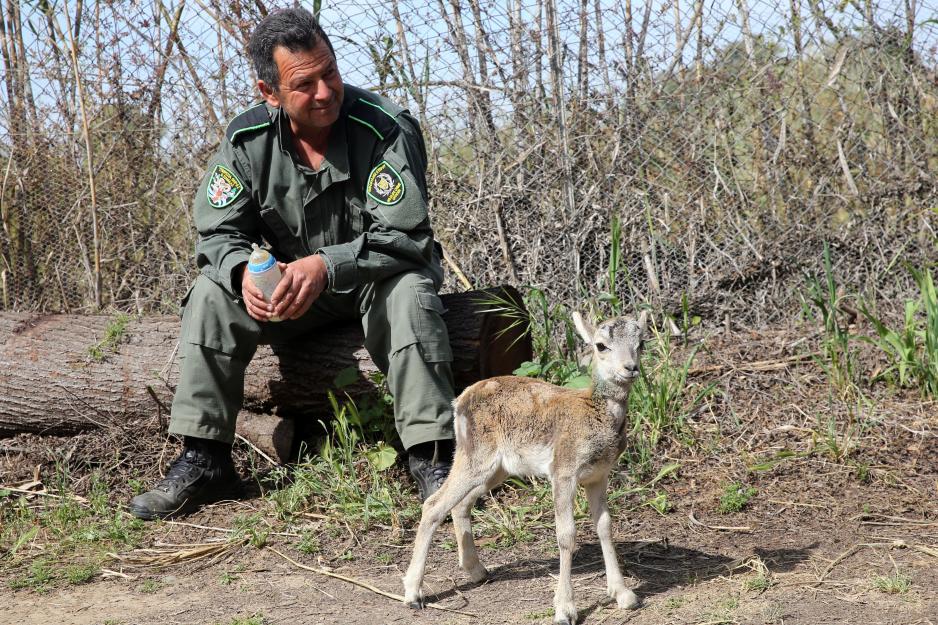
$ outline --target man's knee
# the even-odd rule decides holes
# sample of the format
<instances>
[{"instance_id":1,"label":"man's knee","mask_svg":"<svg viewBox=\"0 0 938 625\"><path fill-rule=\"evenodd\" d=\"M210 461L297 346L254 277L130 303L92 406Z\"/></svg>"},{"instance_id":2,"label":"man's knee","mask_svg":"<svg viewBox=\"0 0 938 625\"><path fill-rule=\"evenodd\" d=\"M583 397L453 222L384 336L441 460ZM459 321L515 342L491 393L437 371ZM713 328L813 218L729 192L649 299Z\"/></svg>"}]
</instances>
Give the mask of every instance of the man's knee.
<instances>
[{"instance_id":1,"label":"man's knee","mask_svg":"<svg viewBox=\"0 0 938 625\"><path fill-rule=\"evenodd\" d=\"M180 341L196 345L200 345L241 360L250 360L256 348L260 333L259 324L250 318L238 299L207 277L200 275L190 289L182 303L184 309Z\"/></svg>"},{"instance_id":2,"label":"man's knee","mask_svg":"<svg viewBox=\"0 0 938 625\"><path fill-rule=\"evenodd\" d=\"M388 351L391 358L398 350L417 344L426 362L450 362L452 358L447 329L443 317L445 310L431 278L421 272L404 272L385 281L378 285L374 305L383 308L390 336Z\"/></svg>"}]
</instances>

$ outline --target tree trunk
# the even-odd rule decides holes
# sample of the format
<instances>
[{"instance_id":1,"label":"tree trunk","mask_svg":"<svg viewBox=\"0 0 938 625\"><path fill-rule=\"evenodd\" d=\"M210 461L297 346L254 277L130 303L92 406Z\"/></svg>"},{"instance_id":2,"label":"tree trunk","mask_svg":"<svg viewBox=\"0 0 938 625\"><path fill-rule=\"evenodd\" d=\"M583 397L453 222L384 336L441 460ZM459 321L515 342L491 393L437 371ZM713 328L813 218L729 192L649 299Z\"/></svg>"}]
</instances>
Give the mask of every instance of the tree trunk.
<instances>
[{"instance_id":1,"label":"tree trunk","mask_svg":"<svg viewBox=\"0 0 938 625\"><path fill-rule=\"evenodd\" d=\"M102 427L132 428L137 423L155 418L161 421L168 412L178 375L177 346L180 319L170 316L129 319L120 331L121 321L104 315L38 315L27 313L0 313L0 367L6 374L0 377L0 438L23 432L66 434ZM246 373L244 409L241 414L248 428L280 436L284 433L275 422L262 422L251 416L273 415L313 423L331 415L326 392L335 388L334 379L343 368L355 367L359 378L341 390L353 396L376 391L370 375L379 371L364 348L360 323L350 322L287 345L261 346ZM442 296L448 311L444 316L454 354L453 370L458 390L486 377L511 373L522 361L531 359L531 346L522 324L511 328L513 319L491 309L503 307L482 301L494 294L523 308L521 296L512 286ZM260 442L283 448L282 439ZM96 346L97 359L89 353Z\"/></svg>"}]
</instances>

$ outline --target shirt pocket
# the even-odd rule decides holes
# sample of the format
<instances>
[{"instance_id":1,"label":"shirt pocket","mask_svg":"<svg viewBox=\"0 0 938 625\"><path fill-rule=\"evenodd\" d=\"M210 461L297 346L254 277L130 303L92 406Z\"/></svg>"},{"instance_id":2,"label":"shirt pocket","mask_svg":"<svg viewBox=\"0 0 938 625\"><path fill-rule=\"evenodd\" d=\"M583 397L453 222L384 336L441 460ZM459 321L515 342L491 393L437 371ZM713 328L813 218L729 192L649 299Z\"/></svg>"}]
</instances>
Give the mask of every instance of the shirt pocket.
<instances>
[{"instance_id":1,"label":"shirt pocket","mask_svg":"<svg viewBox=\"0 0 938 625\"><path fill-rule=\"evenodd\" d=\"M299 235L293 231L285 221L276 208L269 207L261 209L259 213L261 218L276 240L270 242L276 251L288 254L288 258L277 258L283 262L288 262L295 259L307 256L309 251L300 239Z\"/></svg>"}]
</instances>

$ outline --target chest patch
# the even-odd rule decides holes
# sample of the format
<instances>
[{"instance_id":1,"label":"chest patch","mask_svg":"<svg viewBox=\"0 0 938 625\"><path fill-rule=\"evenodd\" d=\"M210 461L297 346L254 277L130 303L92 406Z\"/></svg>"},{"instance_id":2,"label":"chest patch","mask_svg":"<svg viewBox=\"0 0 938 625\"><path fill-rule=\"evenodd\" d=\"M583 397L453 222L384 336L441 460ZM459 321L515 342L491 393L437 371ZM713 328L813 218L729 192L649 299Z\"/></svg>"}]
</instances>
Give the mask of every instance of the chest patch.
<instances>
[{"instance_id":1,"label":"chest patch","mask_svg":"<svg viewBox=\"0 0 938 625\"><path fill-rule=\"evenodd\" d=\"M366 194L380 204L388 206L395 205L403 199L405 192L405 187L401 175L391 167L387 161L382 161L373 169L369 175L366 187Z\"/></svg>"},{"instance_id":2,"label":"chest patch","mask_svg":"<svg viewBox=\"0 0 938 625\"><path fill-rule=\"evenodd\" d=\"M229 205L240 195L244 188L243 184L235 174L229 169L223 165L219 164L215 166L210 178L206 190L207 199L210 205L215 208L223 208Z\"/></svg>"}]
</instances>

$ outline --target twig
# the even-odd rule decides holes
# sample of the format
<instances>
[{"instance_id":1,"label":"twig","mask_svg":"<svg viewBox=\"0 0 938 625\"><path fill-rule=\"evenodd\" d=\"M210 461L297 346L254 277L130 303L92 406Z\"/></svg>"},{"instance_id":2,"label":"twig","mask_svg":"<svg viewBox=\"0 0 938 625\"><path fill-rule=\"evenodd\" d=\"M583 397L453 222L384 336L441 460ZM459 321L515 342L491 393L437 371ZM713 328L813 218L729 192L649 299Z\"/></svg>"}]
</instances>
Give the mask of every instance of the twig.
<instances>
[{"instance_id":1,"label":"twig","mask_svg":"<svg viewBox=\"0 0 938 625\"><path fill-rule=\"evenodd\" d=\"M853 520L860 519L862 525L886 525L893 526L900 525L927 526L938 525L938 521L922 521L887 515L866 513L863 513L854 517ZM885 521L867 521L861 519L874 517L887 520Z\"/></svg>"},{"instance_id":2,"label":"twig","mask_svg":"<svg viewBox=\"0 0 938 625\"><path fill-rule=\"evenodd\" d=\"M861 544L856 544L833 560L818 578L814 584L811 584L812 587L820 585L830 573L838 564L858 551L865 545Z\"/></svg>"},{"instance_id":3,"label":"twig","mask_svg":"<svg viewBox=\"0 0 938 625\"><path fill-rule=\"evenodd\" d=\"M693 368L688 371L688 375L695 375L703 373L717 372L725 370L732 371L765 371L786 368L792 364L813 358L819 354L814 353L802 354L780 359L767 360L736 364L731 363L705 366Z\"/></svg>"},{"instance_id":4,"label":"twig","mask_svg":"<svg viewBox=\"0 0 938 625\"><path fill-rule=\"evenodd\" d=\"M64 496L51 493L45 490L38 491L9 486L0 485L0 490L4 490L27 495L40 495L46 497L61 499L72 499L80 503L87 504L87 499L77 495Z\"/></svg>"},{"instance_id":5,"label":"twig","mask_svg":"<svg viewBox=\"0 0 938 625\"><path fill-rule=\"evenodd\" d=\"M473 286L459 266L448 252L446 248L441 245L441 248L443 252L443 259L453 271L464 287L468 290L472 290Z\"/></svg>"},{"instance_id":6,"label":"twig","mask_svg":"<svg viewBox=\"0 0 938 625\"><path fill-rule=\"evenodd\" d=\"M273 459L254 444L250 441L241 435L236 433L235 437L245 443L265 459L273 466L278 466L281 464Z\"/></svg>"},{"instance_id":7,"label":"twig","mask_svg":"<svg viewBox=\"0 0 938 625\"><path fill-rule=\"evenodd\" d=\"M730 531L751 532L752 528L748 526L722 526L708 525L703 523L696 518L693 511L688 514L688 518L692 525L702 527L711 530Z\"/></svg>"},{"instance_id":8,"label":"twig","mask_svg":"<svg viewBox=\"0 0 938 625\"><path fill-rule=\"evenodd\" d=\"M198 529L228 533L236 533L238 530L227 528L211 526L207 526L180 521L168 520L163 522L169 525L183 526ZM269 532L269 535L281 536L293 538L297 538L301 536L295 533L283 532Z\"/></svg>"},{"instance_id":9,"label":"twig","mask_svg":"<svg viewBox=\"0 0 938 625\"><path fill-rule=\"evenodd\" d=\"M299 568L350 583L366 589L385 597L401 602L405 599L402 596L384 591L369 583L353 578L345 576L322 569L301 564L272 547L266 548ZM435 609L471 617L478 618L478 615L445 607L436 603L427 603L426 606Z\"/></svg>"}]
</instances>

